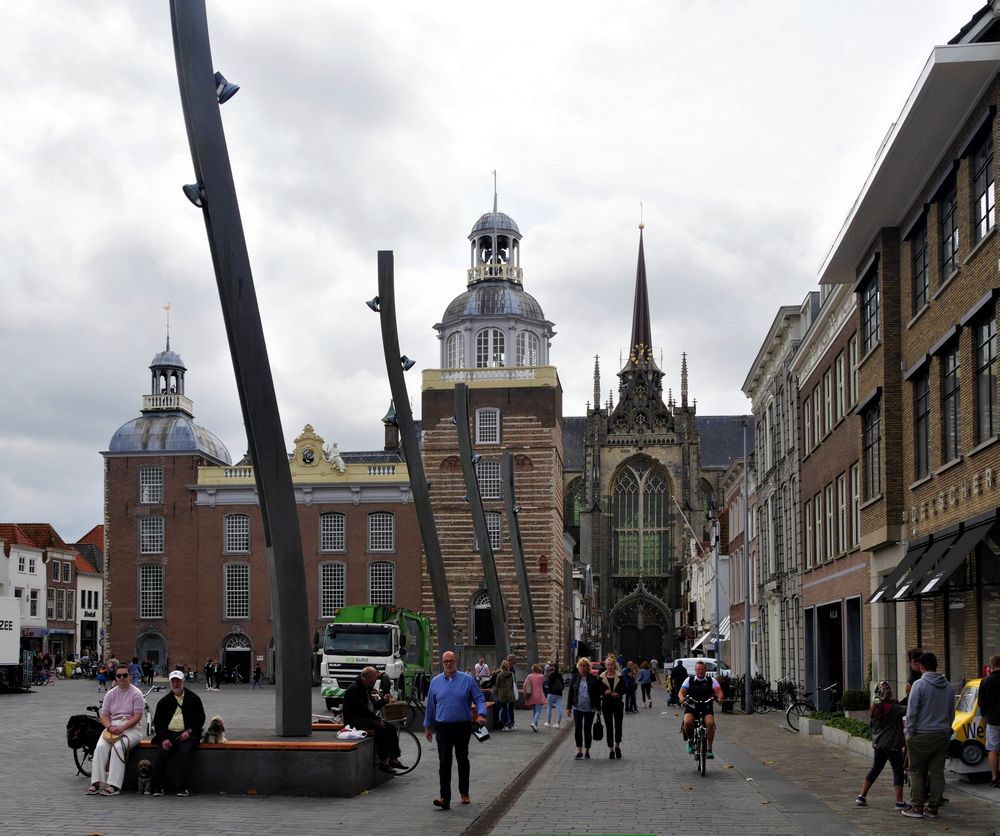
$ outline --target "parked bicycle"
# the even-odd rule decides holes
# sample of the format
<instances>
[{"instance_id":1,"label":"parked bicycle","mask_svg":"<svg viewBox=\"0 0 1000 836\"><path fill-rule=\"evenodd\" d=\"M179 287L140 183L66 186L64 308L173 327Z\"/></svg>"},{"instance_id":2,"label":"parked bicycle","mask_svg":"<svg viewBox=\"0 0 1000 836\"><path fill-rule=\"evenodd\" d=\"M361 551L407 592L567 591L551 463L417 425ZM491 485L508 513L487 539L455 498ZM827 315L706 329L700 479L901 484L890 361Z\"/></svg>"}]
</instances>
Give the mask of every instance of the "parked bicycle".
<instances>
[{"instance_id":1,"label":"parked bicycle","mask_svg":"<svg viewBox=\"0 0 1000 836\"><path fill-rule=\"evenodd\" d=\"M786 722L793 731L799 731L800 718L814 713L818 710L811 698L813 692L805 692L786 708ZM829 706L827 710L834 714L842 710L838 690L838 682L824 688L819 692L828 694Z\"/></svg>"},{"instance_id":2,"label":"parked bicycle","mask_svg":"<svg viewBox=\"0 0 1000 836\"><path fill-rule=\"evenodd\" d=\"M706 773L708 745L708 731L705 723L703 711L699 710L699 706L711 704L714 699L697 700L689 696L685 701L685 705L694 708L694 728L692 734L691 742L697 769L703 777Z\"/></svg>"},{"instance_id":3,"label":"parked bicycle","mask_svg":"<svg viewBox=\"0 0 1000 836\"><path fill-rule=\"evenodd\" d=\"M405 697L405 702L406 708L405 717L400 721L402 729L408 729L417 724L417 718L418 714L422 721L426 708L421 696L426 693L425 674L417 674L414 678L412 686L409 693Z\"/></svg>"}]
</instances>

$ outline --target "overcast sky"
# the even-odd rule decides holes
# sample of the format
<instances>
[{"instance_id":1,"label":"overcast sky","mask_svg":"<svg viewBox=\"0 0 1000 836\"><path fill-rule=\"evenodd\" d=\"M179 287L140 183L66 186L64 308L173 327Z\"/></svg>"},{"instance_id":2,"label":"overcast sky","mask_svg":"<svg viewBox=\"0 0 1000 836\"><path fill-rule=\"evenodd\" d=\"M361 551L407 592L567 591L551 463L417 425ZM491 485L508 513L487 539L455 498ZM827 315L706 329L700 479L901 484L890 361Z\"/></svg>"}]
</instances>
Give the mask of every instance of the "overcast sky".
<instances>
[{"instance_id":1,"label":"overcast sky","mask_svg":"<svg viewBox=\"0 0 1000 836\"><path fill-rule=\"evenodd\" d=\"M493 204L493 168L498 170L499 204L521 227L524 284L556 326L550 354L564 387L564 415L581 415L592 396L593 355L600 354L605 399L629 337L641 200L654 346L676 394L681 352L689 352L690 390L701 414L739 414L749 409L739 388L779 305L801 302L933 46L948 41L981 5L977 2L844 0L834 3L661 0L653 3L289 3L233 1L208 4L214 63L243 89L222 110L287 445L307 422L342 450L381 449L388 393L377 319L362 304L377 291L376 251L394 249L401 348L419 363L406 379L419 416L419 369L441 366L434 324L465 286L470 226ZM184 359L197 422L219 435L237 460L247 447L203 220L179 189L194 177L179 100L167 2L52 2L0 6L0 359L0 522L52 522L68 542L102 522L102 452L119 426L137 415L149 382L148 363L165 344L165 304L171 304L171 345Z\"/></svg>"}]
</instances>

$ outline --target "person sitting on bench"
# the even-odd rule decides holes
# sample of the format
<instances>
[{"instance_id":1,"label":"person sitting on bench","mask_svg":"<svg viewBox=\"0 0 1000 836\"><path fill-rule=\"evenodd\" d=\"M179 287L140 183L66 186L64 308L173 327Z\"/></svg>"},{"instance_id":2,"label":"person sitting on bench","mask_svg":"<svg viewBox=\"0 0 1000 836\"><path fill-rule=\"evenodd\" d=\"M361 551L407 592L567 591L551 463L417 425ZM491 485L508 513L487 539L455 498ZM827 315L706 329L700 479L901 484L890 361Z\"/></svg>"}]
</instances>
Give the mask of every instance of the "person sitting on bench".
<instances>
[{"instance_id":1,"label":"person sitting on bench","mask_svg":"<svg viewBox=\"0 0 1000 836\"><path fill-rule=\"evenodd\" d=\"M405 769L399 760L400 752L397 728L376 714L383 704L390 702L392 698L387 694L379 694L373 691L374 684L379 678L379 672L369 666L364 668L359 676L344 692L343 712L345 725L364 730L373 736L379 761L378 769L394 775L394 769Z\"/></svg>"}]
</instances>

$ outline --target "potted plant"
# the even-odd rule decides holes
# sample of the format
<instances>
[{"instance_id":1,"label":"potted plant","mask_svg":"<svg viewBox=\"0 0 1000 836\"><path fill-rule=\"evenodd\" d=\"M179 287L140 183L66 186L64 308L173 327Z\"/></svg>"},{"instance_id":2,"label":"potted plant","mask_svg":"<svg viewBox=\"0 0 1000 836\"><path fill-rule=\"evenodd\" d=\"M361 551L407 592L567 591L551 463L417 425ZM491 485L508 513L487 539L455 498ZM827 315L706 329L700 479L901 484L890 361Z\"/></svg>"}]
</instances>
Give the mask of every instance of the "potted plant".
<instances>
[{"instance_id":1,"label":"potted plant","mask_svg":"<svg viewBox=\"0 0 1000 836\"><path fill-rule=\"evenodd\" d=\"M844 711L844 716L856 720L863 722L867 722L869 718L870 701L867 691L860 689L849 689L844 691L841 700Z\"/></svg>"}]
</instances>

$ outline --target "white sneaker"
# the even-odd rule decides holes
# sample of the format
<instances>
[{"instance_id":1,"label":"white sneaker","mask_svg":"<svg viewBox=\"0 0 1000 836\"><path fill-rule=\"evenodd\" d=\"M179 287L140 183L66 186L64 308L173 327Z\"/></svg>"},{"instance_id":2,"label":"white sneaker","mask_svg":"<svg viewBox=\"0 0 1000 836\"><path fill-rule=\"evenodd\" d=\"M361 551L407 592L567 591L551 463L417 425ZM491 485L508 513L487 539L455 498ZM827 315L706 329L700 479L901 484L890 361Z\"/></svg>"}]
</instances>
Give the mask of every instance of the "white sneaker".
<instances>
[{"instance_id":1,"label":"white sneaker","mask_svg":"<svg viewBox=\"0 0 1000 836\"><path fill-rule=\"evenodd\" d=\"M554 727L557 729L561 728L560 727L560 723L557 722Z\"/></svg>"},{"instance_id":2,"label":"white sneaker","mask_svg":"<svg viewBox=\"0 0 1000 836\"><path fill-rule=\"evenodd\" d=\"M543 723L544 727L549 727L550 725L550 723L546 721L546 722Z\"/></svg>"}]
</instances>

